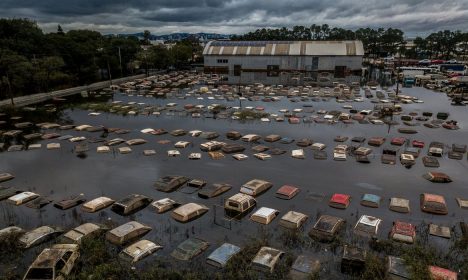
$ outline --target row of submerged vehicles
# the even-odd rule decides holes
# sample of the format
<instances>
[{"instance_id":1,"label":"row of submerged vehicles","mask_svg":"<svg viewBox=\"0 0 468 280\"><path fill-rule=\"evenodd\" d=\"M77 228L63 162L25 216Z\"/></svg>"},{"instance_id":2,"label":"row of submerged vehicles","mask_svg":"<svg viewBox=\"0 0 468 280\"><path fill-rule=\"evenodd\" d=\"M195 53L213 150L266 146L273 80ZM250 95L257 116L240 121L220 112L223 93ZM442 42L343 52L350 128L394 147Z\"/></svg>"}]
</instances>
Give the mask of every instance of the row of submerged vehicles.
<instances>
[{"instance_id":1,"label":"row of submerged vehicles","mask_svg":"<svg viewBox=\"0 0 468 280\"><path fill-rule=\"evenodd\" d=\"M134 264L164 247L156 242L144 239L136 241L150 231L151 227L136 221L130 221L111 230L106 226L93 223L85 223L61 235L64 231L58 227L43 226L27 232L17 227L11 227L0 230L0 237L13 233L17 233L19 246L29 248L58 236L59 243L43 251L28 269L24 279L63 279L71 270L79 257L79 246L84 239L91 238L104 234L109 243L119 246L127 246L118 254L122 259ZM196 219L208 211L208 207L197 203L180 204L169 198L154 201L150 198L143 195L133 194L117 202L107 197L100 197L80 205L83 211L93 213L108 207L120 215L130 215L151 204L158 214L172 210L171 218L184 223ZM255 179L242 185L239 192L224 200L224 206L226 217L241 219L257 207L256 197L270 190L274 184L265 180ZM201 192L206 184L203 180L197 179L191 180L183 176L166 176L157 180L155 184L156 189L162 192L180 191L186 193L187 189L198 189L200 196L205 198L217 196L229 190L215 187L211 191ZM344 218L328 215L321 215L308 233L311 238L321 242L330 242L343 232L346 222ZM171 254L176 260L190 260L208 249L210 243L198 238L189 238L181 243ZM262 247L252 261L252 266L262 271L272 271L284 252L270 247ZM361 215L352 232L357 236L367 238L376 238L383 220L369 215ZM411 244L416 240L416 225L399 220L393 223L389 238L395 241ZM425 193L420 196L420 207L422 211L433 214L447 215L448 211L444 196ZM207 259L208 264L223 268L231 257L242 249L234 244L225 243L211 253ZM279 225L284 228L294 230L302 228L309 217L305 214L289 210L280 220ZM293 275L307 275L315 271L319 264L317 259L301 255L291 269ZM249 217L254 222L266 225L272 222L279 214L278 210L262 206ZM347 209L351 202L351 196L346 194L333 194L327 204L332 208ZM389 209L399 213L411 213L409 200L399 197L390 198ZM274 193L277 198L286 200L293 199L301 190L297 187L285 184ZM372 194L364 194L359 203L366 207L377 208L381 206L383 200L380 196ZM434 224L429 224L429 234L446 238L451 238L451 228ZM343 272L348 269L347 261L353 264L361 260L355 260L351 251L356 250L365 255L360 248L345 247L342 266ZM468 200L457 198L460 207L468 208ZM460 223L463 234L468 235L467 223ZM308 270L300 270L305 265ZM228 184L213 184L223 186ZM362 258L363 265L366 258Z\"/></svg>"}]
</instances>

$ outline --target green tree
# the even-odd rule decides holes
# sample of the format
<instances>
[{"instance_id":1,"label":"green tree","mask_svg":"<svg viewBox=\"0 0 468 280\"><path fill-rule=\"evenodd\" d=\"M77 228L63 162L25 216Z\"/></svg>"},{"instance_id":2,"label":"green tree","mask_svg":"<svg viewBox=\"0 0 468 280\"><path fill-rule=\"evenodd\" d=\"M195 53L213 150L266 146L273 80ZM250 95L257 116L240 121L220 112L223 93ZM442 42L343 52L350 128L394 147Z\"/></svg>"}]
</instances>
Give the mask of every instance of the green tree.
<instances>
[{"instance_id":1,"label":"green tree","mask_svg":"<svg viewBox=\"0 0 468 280\"><path fill-rule=\"evenodd\" d=\"M57 32L57 34L64 35L65 34L61 26L62 25L58 25Z\"/></svg>"},{"instance_id":2,"label":"green tree","mask_svg":"<svg viewBox=\"0 0 468 280\"><path fill-rule=\"evenodd\" d=\"M9 50L0 49L0 86L2 99L10 97L12 105L14 105L13 98L15 96L20 95L25 93L26 85L30 82L30 78L32 71L32 65L29 60L25 57Z\"/></svg>"},{"instance_id":3,"label":"green tree","mask_svg":"<svg viewBox=\"0 0 468 280\"><path fill-rule=\"evenodd\" d=\"M188 64L188 63L192 57L192 50L191 46L183 43L178 43L172 47L169 51L172 65L173 65L178 68L184 65Z\"/></svg>"},{"instance_id":4,"label":"green tree","mask_svg":"<svg viewBox=\"0 0 468 280\"><path fill-rule=\"evenodd\" d=\"M147 45L151 44L150 43L151 34L149 30L144 30L143 35L143 44Z\"/></svg>"},{"instance_id":5,"label":"green tree","mask_svg":"<svg viewBox=\"0 0 468 280\"><path fill-rule=\"evenodd\" d=\"M64 74L60 71L65 65L65 64L62 58L57 56L48 56L50 57L45 57L37 59L34 66L35 66L35 80L41 85L41 89L47 92L49 91L49 87L51 78L56 79L63 76L60 74Z\"/></svg>"}]
</instances>

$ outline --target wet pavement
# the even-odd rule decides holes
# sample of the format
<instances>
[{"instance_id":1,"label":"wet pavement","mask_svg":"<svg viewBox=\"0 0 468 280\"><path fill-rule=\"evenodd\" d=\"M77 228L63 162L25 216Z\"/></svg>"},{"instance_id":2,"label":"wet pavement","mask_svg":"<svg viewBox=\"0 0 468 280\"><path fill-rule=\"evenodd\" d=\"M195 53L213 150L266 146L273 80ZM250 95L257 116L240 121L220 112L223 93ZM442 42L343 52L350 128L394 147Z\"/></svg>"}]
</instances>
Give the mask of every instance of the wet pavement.
<instances>
[{"instance_id":1,"label":"wet pavement","mask_svg":"<svg viewBox=\"0 0 468 280\"><path fill-rule=\"evenodd\" d=\"M347 241L357 242L350 231L359 217L364 214L384 219L378 237L386 239L394 220L400 220L418 225L431 222L442 225L455 226L461 221L468 222L467 210L458 207L455 197L468 198L468 161L465 153L462 160L449 160L446 153L440 160L440 168L425 168L420 157L426 154L430 141L442 142L449 146L453 143L468 144L468 108L451 106L445 94L429 91L423 88L403 88L404 94L416 96L425 102L420 104L403 104L404 113L415 112L450 112L450 118L459 121L460 130L433 129L422 126L413 127L420 133L410 135L398 133L398 126L363 124L324 124L312 123L290 124L286 121L265 123L258 120L242 121L229 119L193 118L182 112L168 116L164 110L160 116L149 115L125 116L107 113L91 117L88 111L75 108L64 110L61 120L71 121L76 125L85 124L130 129L131 133L122 135L110 134L106 140L119 137L124 139L143 138L149 143L132 147L132 154L120 154L116 151L106 154L95 153L100 143L90 143L85 159L77 157L72 148L77 144L57 139L39 141L42 145L42 149L0 153L0 171L15 174L15 179L1 184L35 192L56 201L69 196L83 193L88 200L101 196L107 196L117 200L133 193L146 195L156 200L168 197L184 202L195 202L207 205L210 209L203 217L182 225L170 217L170 212L158 215L150 206L128 217L120 216L108 209L95 213L85 213L78 207L64 211L55 208L50 204L39 210L8 204L5 200L0 202L0 229L11 224L28 230L41 225L58 225L68 229L90 221L102 222L111 220L119 224L135 219L154 228L144 238L161 243L165 247L157 254L167 257L178 244L189 236L195 236L209 241L211 245L202 257L197 257L196 261L203 262L205 257L225 241L242 246L248 239L266 231L273 234L272 247L283 248L278 238L282 231L278 224L280 217L290 210L298 211L310 216L304 228L304 235L309 231L320 214L335 215L347 219ZM371 164L358 163L350 156L345 162L333 161L333 148L337 143L332 140L337 135L366 137L384 136L388 145L391 138L399 136L426 141L426 146L412 168L407 169L398 162L395 166L382 164L380 158L382 147L372 147ZM271 207L281 212L271 224L265 226L254 223L246 217L231 224L231 229L214 224L214 205L221 205L217 209L217 220L222 217L223 199L237 193L242 184L255 178L273 182L271 189L257 198L258 207ZM256 144L227 140L224 133L234 129L243 134L254 133L264 136L275 134L295 139L308 138L327 145L328 160L314 160L311 148L305 148L305 160L293 159L290 151L297 148L296 144L262 143L272 148L277 147L288 151L263 162L255 158L250 148ZM202 152L202 160L188 160L190 152L201 152L198 145L208 140L190 136L174 137L168 134L158 136L142 134L140 129L153 128L217 131L220 135L217 141L246 145L247 160L237 161L228 154L224 159L214 160ZM222 182L232 184L234 188L219 197L206 200L192 194L158 192L152 185L159 177L172 174L207 180L209 184ZM242 101L242 106L264 106L266 112L279 114L280 108L304 108L303 104L310 104L315 111L319 109L349 111L341 107L349 103L356 109L372 109L374 105L364 98L366 102L338 103L334 100L314 102L310 101L292 103L284 96L280 102ZM225 104L229 106L239 106L239 101L211 100L199 100L194 97L161 99L127 95L116 93L112 99L127 102L132 101L164 106L167 102L177 102L180 109L185 104ZM439 216L420 212L419 195L424 192L444 195L449 209L449 215ZM326 204L333 193L347 193L353 198L347 210L333 209ZM390 211L388 206L390 197L403 197L410 200L411 213L403 214ZM302 189L293 200L281 200L275 197L275 191L284 184L294 185ZM428 171L440 171L449 175L454 182L447 184L430 183L421 176ZM383 198L380 208L369 208L359 205L361 196L366 193L376 194ZM179 150L182 156L169 158L166 153L179 140L191 141L193 145ZM99 138L101 132L58 131L54 129L49 132ZM36 256L45 245L27 250L25 262ZM449 244L447 240L430 236L432 243L445 248ZM54 142L62 143L60 150L46 150L45 145ZM143 156L143 150L156 149L156 156ZM171 140L170 144L157 144L162 139ZM312 114L300 113L305 117ZM151 257L144 262L151 263Z\"/></svg>"}]
</instances>

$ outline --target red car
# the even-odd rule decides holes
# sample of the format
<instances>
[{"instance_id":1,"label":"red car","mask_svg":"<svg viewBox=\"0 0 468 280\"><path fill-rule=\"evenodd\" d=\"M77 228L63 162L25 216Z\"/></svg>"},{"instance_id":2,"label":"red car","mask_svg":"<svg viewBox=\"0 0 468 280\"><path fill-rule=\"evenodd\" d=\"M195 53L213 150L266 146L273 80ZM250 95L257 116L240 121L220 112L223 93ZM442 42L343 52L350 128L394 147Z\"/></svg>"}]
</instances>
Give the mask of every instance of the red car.
<instances>
[{"instance_id":1,"label":"red car","mask_svg":"<svg viewBox=\"0 0 468 280\"><path fill-rule=\"evenodd\" d=\"M291 199L299 192L299 188L293 186L287 185L285 185L283 186L277 190L276 195L276 197L283 199L287 199L287 200Z\"/></svg>"},{"instance_id":2,"label":"red car","mask_svg":"<svg viewBox=\"0 0 468 280\"><path fill-rule=\"evenodd\" d=\"M415 147L420 148L424 148L425 144L423 141L417 140L413 140L412 142L412 146Z\"/></svg>"},{"instance_id":3,"label":"red car","mask_svg":"<svg viewBox=\"0 0 468 280\"><path fill-rule=\"evenodd\" d=\"M340 194L334 193L336 194L333 194L329 202L329 206L335 208L341 209L345 209L349 206L351 198L351 196L347 194Z\"/></svg>"},{"instance_id":4,"label":"red car","mask_svg":"<svg viewBox=\"0 0 468 280\"><path fill-rule=\"evenodd\" d=\"M290 124L298 124L300 123L300 119L295 117L290 117L288 120Z\"/></svg>"},{"instance_id":5,"label":"red car","mask_svg":"<svg viewBox=\"0 0 468 280\"><path fill-rule=\"evenodd\" d=\"M406 141L406 138L402 137L396 137L392 139L391 142L392 145L402 146Z\"/></svg>"},{"instance_id":6,"label":"red car","mask_svg":"<svg viewBox=\"0 0 468 280\"><path fill-rule=\"evenodd\" d=\"M434 64L442 64L446 62L443 60L432 60L431 63Z\"/></svg>"}]
</instances>

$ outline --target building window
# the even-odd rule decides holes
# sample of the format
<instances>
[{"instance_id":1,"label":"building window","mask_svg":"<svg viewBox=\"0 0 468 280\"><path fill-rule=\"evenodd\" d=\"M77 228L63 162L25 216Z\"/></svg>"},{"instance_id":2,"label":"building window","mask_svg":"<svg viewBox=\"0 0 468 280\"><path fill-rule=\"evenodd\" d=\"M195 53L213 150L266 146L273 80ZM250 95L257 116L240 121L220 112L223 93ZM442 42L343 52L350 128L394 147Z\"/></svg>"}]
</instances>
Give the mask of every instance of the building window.
<instances>
[{"instance_id":1,"label":"building window","mask_svg":"<svg viewBox=\"0 0 468 280\"><path fill-rule=\"evenodd\" d=\"M234 76L241 76L241 65L234 65Z\"/></svg>"},{"instance_id":2,"label":"building window","mask_svg":"<svg viewBox=\"0 0 468 280\"><path fill-rule=\"evenodd\" d=\"M268 65L267 68L267 76L270 77L278 77L279 75L279 65Z\"/></svg>"},{"instance_id":3,"label":"building window","mask_svg":"<svg viewBox=\"0 0 468 280\"><path fill-rule=\"evenodd\" d=\"M217 63L222 64L227 64L228 63L228 59L217 59Z\"/></svg>"}]
</instances>

